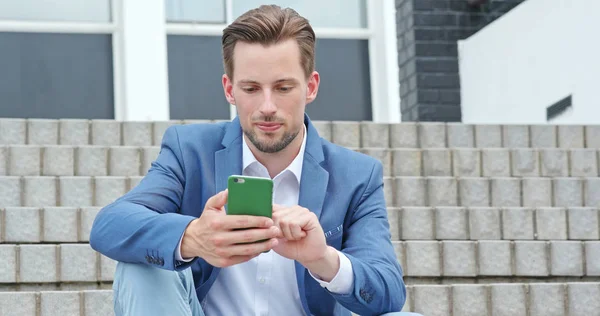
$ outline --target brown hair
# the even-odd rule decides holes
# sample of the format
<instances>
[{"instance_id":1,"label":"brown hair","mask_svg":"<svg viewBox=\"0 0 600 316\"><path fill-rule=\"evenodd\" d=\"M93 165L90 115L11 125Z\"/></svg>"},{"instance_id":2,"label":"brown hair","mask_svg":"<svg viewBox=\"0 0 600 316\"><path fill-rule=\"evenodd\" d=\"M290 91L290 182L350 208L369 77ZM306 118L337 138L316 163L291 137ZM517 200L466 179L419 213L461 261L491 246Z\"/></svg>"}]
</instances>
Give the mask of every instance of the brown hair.
<instances>
[{"instance_id":1,"label":"brown hair","mask_svg":"<svg viewBox=\"0 0 600 316\"><path fill-rule=\"evenodd\" d=\"M301 56L300 61L307 79L315 69L315 34L307 19L301 16L294 10L290 8L283 9L275 5L263 5L255 9L248 11L239 17L231 24L224 29L222 37L222 49L224 66L225 72L232 81L233 79L233 55L235 44L239 41L250 43L259 43L265 45L271 45L288 39L295 38L299 46Z\"/></svg>"}]
</instances>

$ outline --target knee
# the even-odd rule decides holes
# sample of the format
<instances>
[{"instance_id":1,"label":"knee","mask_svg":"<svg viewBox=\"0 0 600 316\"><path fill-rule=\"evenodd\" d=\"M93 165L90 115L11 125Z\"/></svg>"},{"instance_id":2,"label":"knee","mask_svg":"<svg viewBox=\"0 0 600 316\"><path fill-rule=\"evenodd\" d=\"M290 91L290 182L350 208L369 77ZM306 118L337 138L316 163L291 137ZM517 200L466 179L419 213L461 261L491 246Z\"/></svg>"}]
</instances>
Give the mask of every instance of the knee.
<instances>
[{"instance_id":1,"label":"knee","mask_svg":"<svg viewBox=\"0 0 600 316\"><path fill-rule=\"evenodd\" d=\"M163 289L171 287L181 288L185 288L185 273L166 270L142 264L138 264L119 262L117 264L114 279L114 289L120 292L130 292L141 293L154 290L152 289Z\"/></svg>"},{"instance_id":2,"label":"knee","mask_svg":"<svg viewBox=\"0 0 600 316\"><path fill-rule=\"evenodd\" d=\"M158 278L168 278L170 277L168 273L163 273L157 268L142 264L138 264L121 262L117 262L115 273L115 281L126 281L145 282L153 282L153 279ZM166 272L170 271L162 270Z\"/></svg>"},{"instance_id":3,"label":"knee","mask_svg":"<svg viewBox=\"0 0 600 316\"><path fill-rule=\"evenodd\" d=\"M183 271L171 271L153 267L148 265L118 262L115 273L113 288L115 315L190 315L190 305L191 297L196 295L194 290L191 269L187 269Z\"/></svg>"}]
</instances>

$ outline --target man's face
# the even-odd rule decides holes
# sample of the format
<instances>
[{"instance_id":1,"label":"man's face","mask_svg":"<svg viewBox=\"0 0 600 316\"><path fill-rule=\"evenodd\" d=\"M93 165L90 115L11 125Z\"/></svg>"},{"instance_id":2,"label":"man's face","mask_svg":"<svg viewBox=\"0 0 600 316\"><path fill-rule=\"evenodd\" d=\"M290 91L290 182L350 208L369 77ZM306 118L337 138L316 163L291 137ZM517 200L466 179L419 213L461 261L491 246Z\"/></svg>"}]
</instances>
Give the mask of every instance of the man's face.
<instances>
[{"instance_id":1,"label":"man's face","mask_svg":"<svg viewBox=\"0 0 600 316\"><path fill-rule=\"evenodd\" d=\"M234 65L233 82L227 75L223 75L223 84L227 100L236 106L242 129L249 140L258 150L268 153L275 153L287 147L296 137L303 128L304 113L306 104L312 102L316 96L319 82L319 75L315 71L307 79L300 62L300 51L296 40L291 39L267 47L257 44L238 42L234 49Z\"/></svg>"}]
</instances>

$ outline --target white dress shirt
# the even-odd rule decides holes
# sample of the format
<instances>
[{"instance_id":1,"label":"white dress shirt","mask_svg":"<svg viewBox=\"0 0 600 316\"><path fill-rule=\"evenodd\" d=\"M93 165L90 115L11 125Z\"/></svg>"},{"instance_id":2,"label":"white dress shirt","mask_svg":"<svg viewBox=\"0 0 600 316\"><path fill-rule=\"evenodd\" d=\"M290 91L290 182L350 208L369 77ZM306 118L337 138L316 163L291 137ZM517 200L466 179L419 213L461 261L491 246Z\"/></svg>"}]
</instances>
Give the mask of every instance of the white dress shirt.
<instances>
[{"instance_id":1,"label":"white dress shirt","mask_svg":"<svg viewBox=\"0 0 600 316\"><path fill-rule=\"evenodd\" d=\"M222 269L207 295L201 303L204 312L207 316L218 315L254 315L258 316L277 315L305 315L300 299L296 277L294 261L281 256L273 251L269 251L247 262L228 267ZM303 142L299 153L289 166L274 178L273 202L280 205L291 206L298 204L301 174L306 141L306 128L305 126ZM323 287L334 293L347 294L351 292L354 279L351 262L342 252L338 251L340 259L340 268L334 278L329 282L322 281L309 272L312 277ZM257 160L250 150L244 138L243 140L243 175L268 178L270 177L266 168ZM177 254L178 259L185 261L181 257L180 250Z\"/></svg>"}]
</instances>

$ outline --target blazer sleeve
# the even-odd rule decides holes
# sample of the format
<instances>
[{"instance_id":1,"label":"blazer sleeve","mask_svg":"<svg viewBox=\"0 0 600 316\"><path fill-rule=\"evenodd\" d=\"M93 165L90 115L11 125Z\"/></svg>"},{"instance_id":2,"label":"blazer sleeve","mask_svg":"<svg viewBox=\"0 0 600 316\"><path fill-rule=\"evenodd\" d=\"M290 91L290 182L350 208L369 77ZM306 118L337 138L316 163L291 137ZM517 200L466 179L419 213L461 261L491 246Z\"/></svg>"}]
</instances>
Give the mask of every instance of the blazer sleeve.
<instances>
[{"instance_id":1,"label":"blazer sleeve","mask_svg":"<svg viewBox=\"0 0 600 316\"><path fill-rule=\"evenodd\" d=\"M175 259L175 253L182 235L188 225L195 217L180 214L181 207L185 184L185 170L176 126L171 126L166 131L163 137L160 152L147 174L136 187L123 196L101 209L94 221L90 235L90 244L93 249L114 260L122 262L148 264L168 270L181 270L191 265L193 261L185 263Z\"/></svg>"},{"instance_id":2,"label":"blazer sleeve","mask_svg":"<svg viewBox=\"0 0 600 316\"><path fill-rule=\"evenodd\" d=\"M392 243L383 188L383 175L381 163L376 162L373 167L370 178L362 196L354 210L347 230L346 239L342 245L342 251L349 259L352 265L354 277L353 289L350 293L342 295L329 292L335 299L347 308L361 315L379 315L389 312L400 312L406 300L406 289L403 279L403 271L397 260Z\"/></svg>"}]
</instances>

